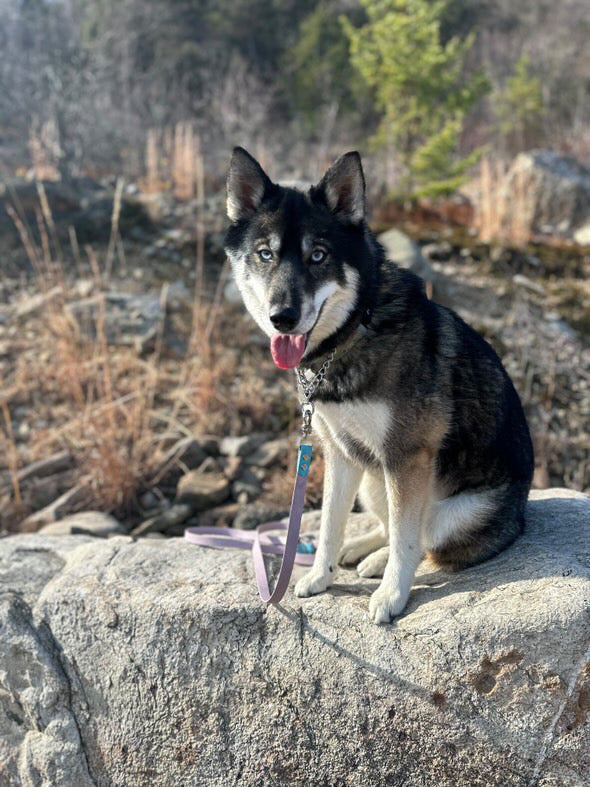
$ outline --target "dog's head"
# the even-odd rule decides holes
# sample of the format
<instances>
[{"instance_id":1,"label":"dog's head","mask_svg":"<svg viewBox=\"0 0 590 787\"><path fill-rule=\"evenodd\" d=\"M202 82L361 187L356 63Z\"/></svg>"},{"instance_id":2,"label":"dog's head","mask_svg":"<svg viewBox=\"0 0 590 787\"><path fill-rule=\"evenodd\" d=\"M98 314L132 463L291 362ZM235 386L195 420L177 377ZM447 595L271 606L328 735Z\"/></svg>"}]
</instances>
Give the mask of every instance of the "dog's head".
<instances>
[{"instance_id":1,"label":"dog's head","mask_svg":"<svg viewBox=\"0 0 590 787\"><path fill-rule=\"evenodd\" d=\"M357 152L348 153L337 160L316 186L311 187L307 193L273 183L255 159L242 148L236 148L233 153L227 181L227 210L231 225L225 238L225 249L231 261L235 279L248 309L263 331L270 337L272 356L277 366L284 369L298 366L304 357L320 354L333 337L358 324L369 305L369 290L373 287L375 261L365 218L365 185L360 157Z\"/></svg>"}]
</instances>

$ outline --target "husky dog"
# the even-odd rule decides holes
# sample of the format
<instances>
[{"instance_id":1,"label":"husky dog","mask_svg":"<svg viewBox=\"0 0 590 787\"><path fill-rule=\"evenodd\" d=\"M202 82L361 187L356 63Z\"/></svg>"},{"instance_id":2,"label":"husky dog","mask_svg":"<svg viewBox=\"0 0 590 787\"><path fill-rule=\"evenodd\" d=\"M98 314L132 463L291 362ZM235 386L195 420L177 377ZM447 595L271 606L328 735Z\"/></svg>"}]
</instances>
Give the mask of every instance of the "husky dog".
<instances>
[{"instance_id":1,"label":"husky dog","mask_svg":"<svg viewBox=\"0 0 590 787\"><path fill-rule=\"evenodd\" d=\"M355 151L340 157L308 193L274 184L244 148L234 149L227 182L227 212L231 222L224 245L248 311L269 338L271 355L279 369L298 368L309 380L327 360L328 368L312 398L315 409L313 423L323 442L326 466L319 544L314 565L295 585L296 596L305 597L323 592L331 585L335 564L355 565L361 577L383 576L368 605L375 623L389 622L405 608L419 561L427 553L439 566L453 571L491 558L514 541L524 528L524 512L534 466L530 435L518 394L494 350L452 311L428 300L420 278L387 259L365 221L365 184L360 157ZM362 505L375 514L380 524L374 531L343 544L344 526L358 492Z\"/></svg>"}]
</instances>

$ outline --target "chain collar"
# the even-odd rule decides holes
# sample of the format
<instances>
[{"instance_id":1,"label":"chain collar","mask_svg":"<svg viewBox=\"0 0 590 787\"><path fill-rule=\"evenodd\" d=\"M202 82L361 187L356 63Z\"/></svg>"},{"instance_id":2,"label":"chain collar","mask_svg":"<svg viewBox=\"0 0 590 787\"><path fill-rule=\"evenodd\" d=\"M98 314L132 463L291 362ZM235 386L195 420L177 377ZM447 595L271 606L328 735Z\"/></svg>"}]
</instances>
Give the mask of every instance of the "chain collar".
<instances>
[{"instance_id":1,"label":"chain collar","mask_svg":"<svg viewBox=\"0 0 590 787\"><path fill-rule=\"evenodd\" d=\"M309 402L319 386L324 379L329 368L336 354L336 350L333 350L318 370L311 379L307 379L300 367L296 367L296 372L299 383L303 391L305 398L305 403Z\"/></svg>"},{"instance_id":2,"label":"chain collar","mask_svg":"<svg viewBox=\"0 0 590 787\"><path fill-rule=\"evenodd\" d=\"M312 378L308 379L300 368L296 366L296 374L300 385L304 395L304 400L302 403L302 439L307 439L312 431L312 426L311 422L314 411L314 405L310 400L325 377L328 370L336 354L336 350L333 350Z\"/></svg>"}]
</instances>

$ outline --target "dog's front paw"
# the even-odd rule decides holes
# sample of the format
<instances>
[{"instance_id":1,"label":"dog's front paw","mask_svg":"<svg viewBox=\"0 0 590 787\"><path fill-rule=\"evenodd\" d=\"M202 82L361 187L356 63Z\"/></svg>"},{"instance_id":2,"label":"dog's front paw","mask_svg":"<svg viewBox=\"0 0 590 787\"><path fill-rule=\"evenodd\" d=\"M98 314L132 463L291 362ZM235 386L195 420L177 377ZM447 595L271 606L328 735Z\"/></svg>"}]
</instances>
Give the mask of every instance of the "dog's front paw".
<instances>
[{"instance_id":1,"label":"dog's front paw","mask_svg":"<svg viewBox=\"0 0 590 787\"><path fill-rule=\"evenodd\" d=\"M369 604L369 612L371 617L376 624L386 623L390 623L395 616L400 614L404 608L406 604L408 596L403 597L396 587L386 586L382 583L378 589L372 595Z\"/></svg>"},{"instance_id":2,"label":"dog's front paw","mask_svg":"<svg viewBox=\"0 0 590 787\"><path fill-rule=\"evenodd\" d=\"M298 581L295 586L294 591L296 596L303 598L315 595L326 590L331 579L323 574L312 569Z\"/></svg>"}]
</instances>

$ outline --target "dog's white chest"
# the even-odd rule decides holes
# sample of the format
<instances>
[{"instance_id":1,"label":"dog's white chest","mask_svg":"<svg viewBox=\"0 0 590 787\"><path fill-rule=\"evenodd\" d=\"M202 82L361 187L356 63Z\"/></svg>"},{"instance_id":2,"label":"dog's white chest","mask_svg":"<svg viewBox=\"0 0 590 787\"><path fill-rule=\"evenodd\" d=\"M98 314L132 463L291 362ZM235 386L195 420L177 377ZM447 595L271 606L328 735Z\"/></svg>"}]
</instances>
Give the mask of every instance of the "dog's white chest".
<instances>
[{"instance_id":1,"label":"dog's white chest","mask_svg":"<svg viewBox=\"0 0 590 787\"><path fill-rule=\"evenodd\" d=\"M317 403L316 412L328 431L333 440L338 444L345 453L349 453L350 438L365 448L376 458L380 460L384 453L384 447L391 421L391 412L389 407L385 402L379 401L354 400L346 403Z\"/></svg>"}]
</instances>

